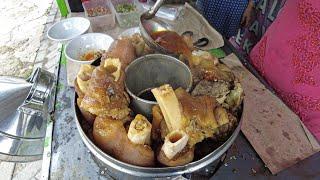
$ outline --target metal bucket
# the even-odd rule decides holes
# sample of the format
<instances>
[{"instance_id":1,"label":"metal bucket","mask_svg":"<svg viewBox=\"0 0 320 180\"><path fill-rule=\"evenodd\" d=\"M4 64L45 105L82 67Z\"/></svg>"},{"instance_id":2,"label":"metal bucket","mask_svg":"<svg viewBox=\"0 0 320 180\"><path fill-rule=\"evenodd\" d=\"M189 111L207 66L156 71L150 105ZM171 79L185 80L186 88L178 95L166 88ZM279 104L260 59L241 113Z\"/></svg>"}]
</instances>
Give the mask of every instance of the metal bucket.
<instances>
[{"instance_id":1,"label":"metal bucket","mask_svg":"<svg viewBox=\"0 0 320 180\"><path fill-rule=\"evenodd\" d=\"M160 54L153 54L139 57L127 67L125 73L126 73L125 86L127 92L131 98L131 106L134 112L141 114L148 117L152 117L152 107L158 102L141 98L139 95L147 90L151 90L153 88L158 87L164 84L169 84L175 89L181 87L189 91L192 87L192 75L190 70L187 65L175 58L171 56Z\"/></svg>"},{"instance_id":2,"label":"metal bucket","mask_svg":"<svg viewBox=\"0 0 320 180\"><path fill-rule=\"evenodd\" d=\"M118 179L142 179L159 178L176 177L181 176L187 177L191 174L199 172L207 171L211 166L216 166L222 157L230 147L233 143L239 134L242 120L242 118L240 118L238 125L234 131L226 141L217 148L207 155L200 159L187 164L182 166L170 167L142 167L129 164L118 160L109 155L104 152L98 147L93 142L86 133L86 129L82 127L87 126L86 121L84 121L81 113L77 105L77 95L75 92L74 97L74 112L78 131L84 143L91 152L106 168L106 172L111 176ZM99 65L100 61L95 61L92 65ZM242 115L238 116L242 117Z\"/></svg>"}]
</instances>

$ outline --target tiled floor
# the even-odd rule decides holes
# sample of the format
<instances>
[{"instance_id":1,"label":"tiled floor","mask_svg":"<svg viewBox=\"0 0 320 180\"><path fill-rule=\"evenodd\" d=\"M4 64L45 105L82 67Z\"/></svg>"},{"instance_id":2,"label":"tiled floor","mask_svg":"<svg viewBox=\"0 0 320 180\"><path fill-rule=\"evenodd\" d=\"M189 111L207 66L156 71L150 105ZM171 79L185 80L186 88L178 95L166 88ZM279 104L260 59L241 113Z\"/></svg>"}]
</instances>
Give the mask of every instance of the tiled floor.
<instances>
[{"instance_id":1,"label":"tiled floor","mask_svg":"<svg viewBox=\"0 0 320 180\"><path fill-rule=\"evenodd\" d=\"M33 66L37 52L40 46L40 42L47 19L52 16L53 11L50 11L50 7L52 6L53 0L40 0L2 0L0 6L0 44L0 75L12 75L22 77L27 77L32 72Z\"/></svg>"}]
</instances>

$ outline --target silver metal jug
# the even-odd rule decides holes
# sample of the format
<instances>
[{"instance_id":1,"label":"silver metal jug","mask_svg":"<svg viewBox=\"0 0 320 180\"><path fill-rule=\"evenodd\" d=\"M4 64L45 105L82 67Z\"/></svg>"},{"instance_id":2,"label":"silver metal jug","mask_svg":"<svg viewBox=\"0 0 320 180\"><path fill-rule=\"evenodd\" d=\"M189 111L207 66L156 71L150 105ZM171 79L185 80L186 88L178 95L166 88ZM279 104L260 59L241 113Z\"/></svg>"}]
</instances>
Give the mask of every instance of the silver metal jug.
<instances>
[{"instance_id":1,"label":"silver metal jug","mask_svg":"<svg viewBox=\"0 0 320 180\"><path fill-rule=\"evenodd\" d=\"M53 73L37 68L28 80L5 76L0 76L0 160L8 161L23 162L41 159L43 151L47 120L49 113L53 108L54 95L55 91L54 91L56 79Z\"/></svg>"}]
</instances>

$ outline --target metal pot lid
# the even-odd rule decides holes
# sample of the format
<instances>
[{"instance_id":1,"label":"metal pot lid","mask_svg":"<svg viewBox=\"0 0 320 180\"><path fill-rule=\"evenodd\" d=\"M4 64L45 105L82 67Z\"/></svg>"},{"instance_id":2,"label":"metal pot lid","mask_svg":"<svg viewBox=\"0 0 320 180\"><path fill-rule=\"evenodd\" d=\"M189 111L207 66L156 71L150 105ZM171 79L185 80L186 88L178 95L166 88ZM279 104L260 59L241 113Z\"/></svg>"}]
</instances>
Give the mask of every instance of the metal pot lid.
<instances>
[{"instance_id":1,"label":"metal pot lid","mask_svg":"<svg viewBox=\"0 0 320 180\"><path fill-rule=\"evenodd\" d=\"M45 138L37 139L31 139L17 138L12 136L8 136L0 133L0 148L1 146L0 155L0 159L4 161L12 161L25 162L37 160L42 158L44 139Z\"/></svg>"},{"instance_id":2,"label":"metal pot lid","mask_svg":"<svg viewBox=\"0 0 320 180\"><path fill-rule=\"evenodd\" d=\"M0 77L0 115L0 159L12 161L16 161L35 160L34 157L40 158L43 150L43 140L45 136L47 119L48 115L52 108L49 104L54 100L51 95L52 91L55 86L55 76L51 73L39 68L34 71L34 73L27 80L11 77Z\"/></svg>"}]
</instances>

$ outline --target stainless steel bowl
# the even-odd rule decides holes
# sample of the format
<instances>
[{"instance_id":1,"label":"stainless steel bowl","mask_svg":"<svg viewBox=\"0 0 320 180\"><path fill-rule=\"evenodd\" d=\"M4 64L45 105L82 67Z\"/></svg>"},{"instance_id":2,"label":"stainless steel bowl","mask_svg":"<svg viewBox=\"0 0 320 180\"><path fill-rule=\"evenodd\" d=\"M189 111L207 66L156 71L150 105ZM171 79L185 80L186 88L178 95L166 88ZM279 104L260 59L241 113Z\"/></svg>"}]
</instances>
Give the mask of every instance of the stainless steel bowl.
<instances>
[{"instance_id":1,"label":"stainless steel bowl","mask_svg":"<svg viewBox=\"0 0 320 180\"><path fill-rule=\"evenodd\" d=\"M151 34L153 34L155 32L173 30L170 25L169 25L161 20L159 18L155 17L151 19L144 19L143 16L141 16L139 26L140 31L141 35L145 42L149 47L157 52L165 54L173 54L173 53L161 46L152 39Z\"/></svg>"},{"instance_id":2,"label":"stainless steel bowl","mask_svg":"<svg viewBox=\"0 0 320 180\"><path fill-rule=\"evenodd\" d=\"M192 75L190 69L184 63L173 57L167 55L159 54L151 54L153 55L148 55L138 58L127 67L125 73L126 73L125 86L127 92L131 98L131 107L134 112L141 114L148 117L152 117L152 106L156 104L156 101L152 101L139 97L140 94L149 90L153 88L158 87L164 84L169 84L175 89L181 87L189 91L192 86Z\"/></svg>"},{"instance_id":3,"label":"stainless steel bowl","mask_svg":"<svg viewBox=\"0 0 320 180\"><path fill-rule=\"evenodd\" d=\"M106 173L111 176L117 179L137 179L164 178L171 177L169 178L185 175L189 175L193 173L202 172L207 172L212 166L216 166L222 157L230 147L233 143L239 134L242 121L242 118L240 118L238 125L228 139L210 153L203 157L199 159L187 164L182 166L170 167L142 167L133 165L120 161L104 152L98 147L94 143L92 139L86 134L91 132L87 129L83 127L87 126L86 122L83 118L81 113L77 105L77 95L75 92L74 97L74 111L76 122L77 128L82 139L84 143L91 152L96 158L98 163L103 166L105 166ZM101 62L95 61L93 65L97 66ZM238 117L242 117L241 113Z\"/></svg>"},{"instance_id":4,"label":"stainless steel bowl","mask_svg":"<svg viewBox=\"0 0 320 180\"><path fill-rule=\"evenodd\" d=\"M154 5L150 10L142 14L140 17L139 27L141 35L144 40L149 47L155 50L160 53L167 54L172 54L171 52L161 46L152 39L151 34L155 32L161 31L172 30L171 26L155 16L156 13L159 9L165 0L157 0L157 1Z\"/></svg>"}]
</instances>

